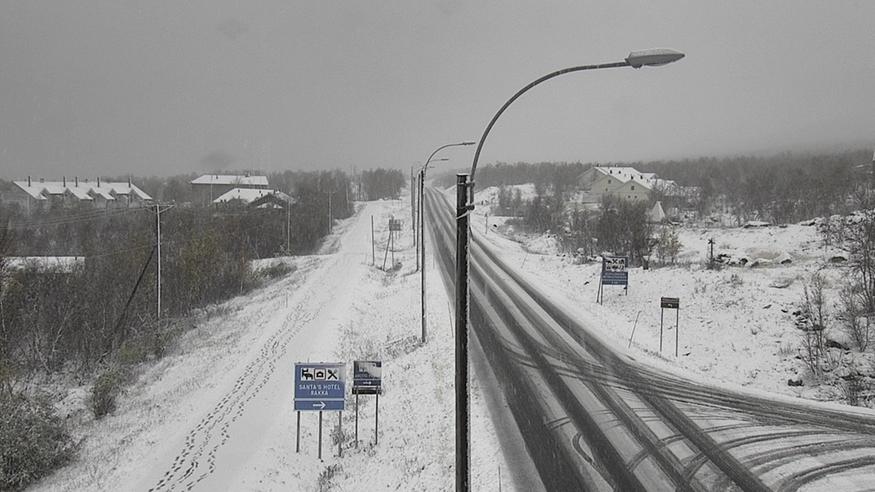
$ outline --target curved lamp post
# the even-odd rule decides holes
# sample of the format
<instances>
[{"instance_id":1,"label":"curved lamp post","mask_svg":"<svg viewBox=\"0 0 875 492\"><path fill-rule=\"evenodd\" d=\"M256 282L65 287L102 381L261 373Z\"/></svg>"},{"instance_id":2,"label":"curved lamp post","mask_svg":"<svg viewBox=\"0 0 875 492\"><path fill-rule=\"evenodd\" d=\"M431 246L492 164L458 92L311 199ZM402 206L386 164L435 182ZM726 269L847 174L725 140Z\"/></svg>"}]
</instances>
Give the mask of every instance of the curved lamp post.
<instances>
[{"instance_id":1,"label":"curved lamp post","mask_svg":"<svg viewBox=\"0 0 875 492\"><path fill-rule=\"evenodd\" d=\"M421 232L420 229L424 215L421 205L417 203L415 210L414 229L414 245L416 252L416 271L420 271L420 236ZM415 176L415 185L411 194L417 196L417 202L419 202L422 198L425 174L425 170L428 164L422 166ZM448 158L433 158L430 162L448 161ZM424 262L424 256L422 261Z\"/></svg>"},{"instance_id":2,"label":"curved lamp post","mask_svg":"<svg viewBox=\"0 0 875 492\"><path fill-rule=\"evenodd\" d=\"M631 52L627 58L618 62L570 67L547 74L528 84L507 100L490 121L479 140L474 156L470 175L462 173L457 174L457 240L455 285L456 291L455 336L456 440L456 492L467 492L470 488L470 478L469 455L470 447L469 428L469 403L467 347L468 335L468 215L474 208L474 177L482 148L490 131L503 112L516 100L530 89L550 79L569 73L592 70L625 67L640 68L646 66L660 66L682 59L685 54L669 49L652 49L640 51Z\"/></svg>"},{"instance_id":3,"label":"curved lamp post","mask_svg":"<svg viewBox=\"0 0 875 492\"><path fill-rule=\"evenodd\" d=\"M477 142L471 141L465 141L463 142L446 144L435 149L426 161L419 173L419 250L420 256L417 257L421 262L421 342L425 344L427 331L426 324L426 304L425 285L426 281L425 276L426 271L425 260L424 221L424 182L429 164L434 161L447 160L446 158L433 159L436 154L441 150L449 147L474 145ZM418 260L418 268L420 262Z\"/></svg>"}]
</instances>

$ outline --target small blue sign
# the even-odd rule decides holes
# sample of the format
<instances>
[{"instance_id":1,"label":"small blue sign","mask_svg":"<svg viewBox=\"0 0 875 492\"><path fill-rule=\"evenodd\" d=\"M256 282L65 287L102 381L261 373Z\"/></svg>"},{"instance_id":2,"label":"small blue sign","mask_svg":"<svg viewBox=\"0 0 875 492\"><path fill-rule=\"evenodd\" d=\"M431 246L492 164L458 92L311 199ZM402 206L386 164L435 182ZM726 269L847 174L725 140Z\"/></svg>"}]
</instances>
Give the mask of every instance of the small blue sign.
<instances>
[{"instance_id":1,"label":"small blue sign","mask_svg":"<svg viewBox=\"0 0 875 492\"><path fill-rule=\"evenodd\" d=\"M622 272L604 271L602 274L602 281L603 285L622 285L624 286L628 284L628 272Z\"/></svg>"},{"instance_id":2,"label":"small blue sign","mask_svg":"<svg viewBox=\"0 0 875 492\"><path fill-rule=\"evenodd\" d=\"M296 363L294 368L295 374L294 404L295 410L304 411L317 411L344 410L345 400L345 379L346 375L345 364L339 363Z\"/></svg>"}]
</instances>

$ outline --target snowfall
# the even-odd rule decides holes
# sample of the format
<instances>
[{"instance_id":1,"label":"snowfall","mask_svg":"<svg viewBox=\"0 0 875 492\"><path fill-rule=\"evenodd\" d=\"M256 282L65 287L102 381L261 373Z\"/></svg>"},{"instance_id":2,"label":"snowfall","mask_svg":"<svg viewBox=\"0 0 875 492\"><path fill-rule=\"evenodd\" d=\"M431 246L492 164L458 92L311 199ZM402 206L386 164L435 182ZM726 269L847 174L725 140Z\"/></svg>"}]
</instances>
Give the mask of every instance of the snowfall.
<instances>
[{"instance_id":1,"label":"snowfall","mask_svg":"<svg viewBox=\"0 0 875 492\"><path fill-rule=\"evenodd\" d=\"M166 357L140 367L114 413L96 422L87 410L88 385L70 389L58 407L82 445L77 461L38 483L33 490L150 490L168 476L178 480L192 456L199 457L200 467L176 488L192 483L196 490L454 490L454 376L452 304L433 258L427 259L427 343L420 343L420 286L414 253L409 196L361 204L352 218L338 222L318 254L259 261L254 269L282 260L295 271L248 294L202 311ZM662 368L723 385L797 398L835 400L838 396L816 385L788 386L788 381L805 378L797 356L801 339L792 314L798 307L805 278L819 270L835 288L842 281L843 267L830 264L814 227L799 225L745 229L686 227L678 229L683 247L677 266L629 270L629 290L606 285L603 304L595 303L600 262L585 263L559 252L554 237L520 235L490 212L495 189L480 191L471 227L530 279L633 357ZM509 413L491 373L476 348L472 346L471 475L473 490L532 490L534 471L524 465L521 440L505 431ZM296 415L293 409L293 367L296 362L344 362L351 373L352 360L383 360L383 391L379 400L379 430L375 429L375 397L359 396L358 441L354 440L355 399L348 395L344 413L324 412L321 460L318 456L318 413L301 412L300 452L296 452ZM760 261L757 267L739 266L713 270L704 269L708 239L715 239L715 252ZM665 313L660 346L660 296L680 298L680 310ZM389 218L401 219L404 225L392 251L387 250Z\"/></svg>"}]
</instances>

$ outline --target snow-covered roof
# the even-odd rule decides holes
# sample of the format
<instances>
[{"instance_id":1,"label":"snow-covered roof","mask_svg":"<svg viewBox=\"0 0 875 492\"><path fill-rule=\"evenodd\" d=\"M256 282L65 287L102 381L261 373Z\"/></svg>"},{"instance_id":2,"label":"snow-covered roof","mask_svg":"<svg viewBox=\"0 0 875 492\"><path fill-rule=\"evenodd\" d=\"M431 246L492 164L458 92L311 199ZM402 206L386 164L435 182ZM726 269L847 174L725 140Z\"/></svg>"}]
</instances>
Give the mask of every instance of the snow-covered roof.
<instances>
[{"instance_id":1,"label":"snow-covered roof","mask_svg":"<svg viewBox=\"0 0 875 492\"><path fill-rule=\"evenodd\" d=\"M94 199L88 195L88 189L83 187L73 186L66 189L75 197L80 200L90 201Z\"/></svg>"},{"instance_id":2,"label":"snow-covered roof","mask_svg":"<svg viewBox=\"0 0 875 492\"><path fill-rule=\"evenodd\" d=\"M66 190L64 186L60 183L47 182L43 183L43 187L44 193L52 195L63 195Z\"/></svg>"},{"instance_id":3,"label":"snow-covered roof","mask_svg":"<svg viewBox=\"0 0 875 492\"><path fill-rule=\"evenodd\" d=\"M211 184L216 185L258 186L268 186L268 180L266 176L225 175L210 174L201 176L191 181L192 185L207 185Z\"/></svg>"},{"instance_id":4,"label":"snow-covered roof","mask_svg":"<svg viewBox=\"0 0 875 492\"><path fill-rule=\"evenodd\" d=\"M115 197L111 195L111 191L109 188L97 187L95 186L90 188L90 192L106 200L110 201L115 200Z\"/></svg>"},{"instance_id":5,"label":"snow-covered roof","mask_svg":"<svg viewBox=\"0 0 875 492\"><path fill-rule=\"evenodd\" d=\"M101 182L101 188L116 195L130 195L132 194L143 200L151 200L152 198L142 190L135 185L127 182Z\"/></svg>"},{"instance_id":6,"label":"snow-covered roof","mask_svg":"<svg viewBox=\"0 0 875 492\"><path fill-rule=\"evenodd\" d=\"M607 176L613 177L622 183L632 180L639 183L643 186L650 188L650 181L655 177L655 173L642 173L631 167L618 167L608 166L606 167L598 166L593 168L597 171Z\"/></svg>"},{"instance_id":7,"label":"snow-covered roof","mask_svg":"<svg viewBox=\"0 0 875 492\"><path fill-rule=\"evenodd\" d=\"M17 186L37 200L45 200L47 195L62 195L69 191L75 198L85 201L93 200L89 193L97 194L107 200L114 200L113 194L120 195L126 195L133 194L143 200L151 200L151 197L135 185L127 182L100 182L100 186L97 186L97 182L79 181L77 185L75 181L55 181L31 182L31 186L27 186L27 181L13 181Z\"/></svg>"},{"instance_id":8,"label":"snow-covered roof","mask_svg":"<svg viewBox=\"0 0 875 492\"><path fill-rule=\"evenodd\" d=\"M13 183L26 193L32 198L39 200L47 200L47 198L42 194L43 188L40 183L31 183L31 186L28 186L28 181L13 181Z\"/></svg>"},{"instance_id":9,"label":"snow-covered roof","mask_svg":"<svg viewBox=\"0 0 875 492\"><path fill-rule=\"evenodd\" d=\"M212 203L222 203L234 200L240 200L246 203L251 203L258 199L268 195L282 193L276 190L245 188L234 188L215 199ZM289 195L282 194L287 197Z\"/></svg>"}]
</instances>

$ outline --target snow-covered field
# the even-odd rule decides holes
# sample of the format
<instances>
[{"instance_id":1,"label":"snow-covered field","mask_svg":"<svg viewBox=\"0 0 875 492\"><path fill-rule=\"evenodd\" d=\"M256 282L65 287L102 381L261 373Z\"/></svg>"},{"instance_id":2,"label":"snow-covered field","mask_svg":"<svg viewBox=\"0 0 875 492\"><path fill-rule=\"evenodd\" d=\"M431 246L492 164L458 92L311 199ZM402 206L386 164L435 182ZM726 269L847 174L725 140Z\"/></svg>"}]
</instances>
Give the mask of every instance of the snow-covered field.
<instances>
[{"instance_id":1,"label":"snow-covered field","mask_svg":"<svg viewBox=\"0 0 875 492\"><path fill-rule=\"evenodd\" d=\"M826 279L827 308L832 309L848 267L828 261L836 252L823 248L816 227L801 225L754 228L713 228L686 226L677 228L682 248L676 265L645 270L641 268L630 268L628 296L621 287L606 286L603 305L596 303L600 263L582 263L559 252L555 239L549 235L524 235L502 226L507 218L493 216L488 205L476 208L471 228L499 249L502 256L566 305L574 307L630 354L653 365L671 368L701 379L759 389L767 392L820 400L841 400L841 393L835 386L817 385L805 376L804 364L796 357L801 351L802 332L796 328L793 312L799 309L805 282L817 271ZM713 270L706 269L709 237L714 239L714 255L725 254L736 260L744 258L748 264ZM875 373L871 354L852 355L830 348L830 357L845 358L854 357L861 374ZM680 298L680 311L664 310L663 347L660 354L661 296ZM788 386L790 380L804 380L804 386ZM842 334L833 329L828 335L842 341ZM490 203L487 192L476 201ZM679 348L675 358L675 338L677 334Z\"/></svg>"},{"instance_id":2,"label":"snow-covered field","mask_svg":"<svg viewBox=\"0 0 875 492\"><path fill-rule=\"evenodd\" d=\"M137 378L121 399L118 410L100 421L91 419L85 407L87 387L72 389L62 407L76 435L84 440L77 461L35 485L34 490L149 490L165 477L182 475L176 464L199 456L200 464L191 481L205 474L194 490L452 490L454 486L454 373L451 305L432 261L428 262L429 343L420 346L419 275L412 273L415 266L407 200L367 202L354 217L339 224L319 255L282 259L297 269L291 274L249 294L210 309L164 358L139 370ZM374 445L374 396L360 397L359 443L353 441L354 417L351 394L343 417L342 457L337 457L337 413L325 413L322 462L317 457L317 413L301 416L301 453L295 454L295 414L292 407L294 361L342 361L351 366L353 359L383 359L383 393L379 402L379 444ZM514 489L478 384L472 384L472 481L474 490ZM371 266L371 215L376 225L377 265L381 265L390 214L405 221L395 254L402 267L391 274Z\"/></svg>"}]
</instances>

